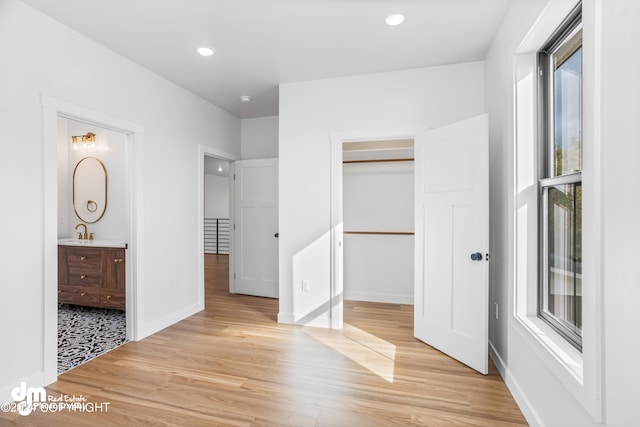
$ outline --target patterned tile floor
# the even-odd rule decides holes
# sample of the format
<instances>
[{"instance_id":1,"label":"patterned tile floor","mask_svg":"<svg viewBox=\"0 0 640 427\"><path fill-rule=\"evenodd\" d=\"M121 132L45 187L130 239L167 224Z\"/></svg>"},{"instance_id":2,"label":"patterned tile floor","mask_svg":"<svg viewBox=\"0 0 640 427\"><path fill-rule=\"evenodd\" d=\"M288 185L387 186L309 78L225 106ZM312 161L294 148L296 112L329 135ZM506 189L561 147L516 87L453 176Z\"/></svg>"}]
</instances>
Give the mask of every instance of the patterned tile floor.
<instances>
[{"instance_id":1,"label":"patterned tile floor","mask_svg":"<svg viewBox=\"0 0 640 427\"><path fill-rule=\"evenodd\" d=\"M95 308L64 304L60 304L58 308L58 374L61 374L119 346L126 342L126 334L125 327L126 323L125 312L120 310Z\"/></svg>"}]
</instances>

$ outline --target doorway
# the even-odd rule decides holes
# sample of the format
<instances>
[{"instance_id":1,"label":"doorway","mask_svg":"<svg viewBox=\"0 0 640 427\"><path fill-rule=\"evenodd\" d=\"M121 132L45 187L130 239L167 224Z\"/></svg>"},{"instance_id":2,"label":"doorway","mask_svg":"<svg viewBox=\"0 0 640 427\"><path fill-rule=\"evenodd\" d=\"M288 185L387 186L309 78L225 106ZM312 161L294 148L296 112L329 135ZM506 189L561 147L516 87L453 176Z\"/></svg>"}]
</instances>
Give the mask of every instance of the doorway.
<instances>
[{"instance_id":1,"label":"doorway","mask_svg":"<svg viewBox=\"0 0 640 427\"><path fill-rule=\"evenodd\" d=\"M205 260L204 265L205 283L210 283L210 276L219 277L229 277L229 259L231 247L231 231L230 214L232 178L230 176L231 162L221 158L205 155L204 160L204 244L203 248ZM205 286L205 309L208 299L213 298L209 287ZM225 286L227 292L229 291L228 282Z\"/></svg>"},{"instance_id":2,"label":"doorway","mask_svg":"<svg viewBox=\"0 0 640 427\"><path fill-rule=\"evenodd\" d=\"M350 300L413 305L414 283L414 156L412 138L398 140L360 141L343 144L343 201L344 235L344 300Z\"/></svg>"},{"instance_id":3,"label":"doorway","mask_svg":"<svg viewBox=\"0 0 640 427\"><path fill-rule=\"evenodd\" d=\"M235 169L235 162L239 159L237 155L203 145L198 145L198 201L196 221L197 221L198 245L198 273L200 310L204 310L206 301L205 268L213 261L214 268L228 270L229 283L232 283L235 255L232 234L232 218L234 218L234 193L233 176ZM224 225L225 221L215 221L226 218L229 226Z\"/></svg>"},{"instance_id":4,"label":"doorway","mask_svg":"<svg viewBox=\"0 0 640 427\"><path fill-rule=\"evenodd\" d=\"M373 144L380 141L413 140L415 133L410 129L390 129L386 130L361 131L342 133L331 133L331 210L330 245L331 273L330 296L331 300L330 309L331 329L343 329L344 271L344 211L343 207L344 177L343 161L345 157L345 147L354 144L352 148L358 148L358 143ZM379 144L387 144L383 142Z\"/></svg>"},{"instance_id":5,"label":"doorway","mask_svg":"<svg viewBox=\"0 0 640 427\"><path fill-rule=\"evenodd\" d=\"M58 205L58 121L60 117L105 128L126 135L126 150L127 162L125 184L125 198L127 217L127 241L129 248L126 252L126 331L127 339L135 341L140 334L137 315L139 309L137 295L142 275L140 267L137 263L141 249L137 242L142 241L143 229L136 225L142 223L141 198L143 191L142 172L144 164L142 153L144 142L144 126L48 96L42 95L41 103L43 108L43 176L44 212L43 237L45 250L43 259L44 279L44 323L43 327L44 371L44 384L48 385L57 380L58 302Z\"/></svg>"},{"instance_id":6,"label":"doorway","mask_svg":"<svg viewBox=\"0 0 640 427\"><path fill-rule=\"evenodd\" d=\"M357 141L409 138L414 139L414 201L415 205L414 268L414 334L416 338L438 349L484 374L488 371L488 263L488 208L489 202L488 179L488 115L480 115L431 130L415 133L380 132L374 138L349 135L332 135L331 162L331 312L332 328L343 328L344 273L343 256L344 226L343 203L343 145Z\"/></svg>"},{"instance_id":7,"label":"doorway","mask_svg":"<svg viewBox=\"0 0 640 427\"><path fill-rule=\"evenodd\" d=\"M126 313L126 249L128 240L130 219L126 209L126 153L127 135L99 126L58 116L58 244L58 375L66 372L127 342Z\"/></svg>"},{"instance_id":8,"label":"doorway","mask_svg":"<svg viewBox=\"0 0 640 427\"><path fill-rule=\"evenodd\" d=\"M239 160L237 156L204 146L199 146L198 201L198 222L199 250L202 254L199 260L200 287L202 306L204 310L205 292L205 283L204 274L206 257L211 257L216 239L226 237L226 221L216 221L211 215L220 213L227 214L226 205L222 212L212 205L218 200L218 208L223 203L218 199L226 197L221 190L217 195L209 194L210 204L207 208L207 183L210 188L228 185L228 223L229 236L218 249L228 249L229 293L278 298L278 276L277 243L278 239L277 190L277 159L265 159ZM228 180L222 181L222 176L215 178L212 172L218 175L227 175ZM216 227L221 227L218 235L214 237Z\"/></svg>"}]
</instances>

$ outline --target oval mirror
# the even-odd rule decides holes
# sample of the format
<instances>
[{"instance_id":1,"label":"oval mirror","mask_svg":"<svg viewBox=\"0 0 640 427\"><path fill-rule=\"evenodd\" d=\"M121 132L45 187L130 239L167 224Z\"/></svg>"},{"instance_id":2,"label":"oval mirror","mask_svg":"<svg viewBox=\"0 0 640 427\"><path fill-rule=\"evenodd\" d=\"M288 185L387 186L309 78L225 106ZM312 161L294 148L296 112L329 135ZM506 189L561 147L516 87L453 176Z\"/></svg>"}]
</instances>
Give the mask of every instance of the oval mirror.
<instances>
[{"instance_id":1,"label":"oval mirror","mask_svg":"<svg viewBox=\"0 0 640 427\"><path fill-rule=\"evenodd\" d=\"M76 215L83 221L87 223L95 223L104 215L107 204L107 175L106 170L103 164L98 158L88 157L79 161L75 168L73 176L73 204Z\"/></svg>"}]
</instances>

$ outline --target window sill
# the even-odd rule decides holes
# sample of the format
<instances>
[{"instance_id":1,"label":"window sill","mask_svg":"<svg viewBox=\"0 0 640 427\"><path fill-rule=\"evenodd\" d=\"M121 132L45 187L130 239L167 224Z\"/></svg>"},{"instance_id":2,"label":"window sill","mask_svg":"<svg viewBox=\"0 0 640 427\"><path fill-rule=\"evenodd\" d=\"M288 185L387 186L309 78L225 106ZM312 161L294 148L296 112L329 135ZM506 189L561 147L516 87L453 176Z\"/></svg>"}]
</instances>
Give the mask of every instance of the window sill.
<instances>
[{"instance_id":1,"label":"window sill","mask_svg":"<svg viewBox=\"0 0 640 427\"><path fill-rule=\"evenodd\" d=\"M583 355L579 351L560 336L557 332L536 316L530 315L515 315L516 318L524 329L521 333L526 340L530 342L531 346L542 360L551 358L554 363L545 363L560 381L564 383L567 388L572 389L577 387L582 388L583 384Z\"/></svg>"},{"instance_id":2,"label":"window sill","mask_svg":"<svg viewBox=\"0 0 640 427\"><path fill-rule=\"evenodd\" d=\"M514 323L514 328L536 355L557 379L591 416L596 422L600 422L602 418L602 402L599 397L597 386L592 378L585 380L584 359L583 354L561 337L557 332L536 316L532 315L517 315L513 316L519 321ZM587 354L587 357L595 357L592 355ZM590 378L593 375L587 374Z\"/></svg>"}]
</instances>

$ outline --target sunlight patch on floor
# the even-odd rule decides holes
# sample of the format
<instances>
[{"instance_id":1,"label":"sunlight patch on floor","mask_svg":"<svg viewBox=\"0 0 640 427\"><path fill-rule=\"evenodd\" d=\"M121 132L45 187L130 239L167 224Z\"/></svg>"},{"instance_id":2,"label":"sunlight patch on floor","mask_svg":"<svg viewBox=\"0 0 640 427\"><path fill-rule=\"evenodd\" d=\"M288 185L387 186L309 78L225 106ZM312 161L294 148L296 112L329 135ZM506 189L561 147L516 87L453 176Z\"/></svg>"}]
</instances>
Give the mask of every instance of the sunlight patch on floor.
<instances>
[{"instance_id":1,"label":"sunlight patch on floor","mask_svg":"<svg viewBox=\"0 0 640 427\"><path fill-rule=\"evenodd\" d=\"M394 382L394 372L395 364L396 346L354 326L345 323L343 329L340 331L318 328L305 328L305 332L322 343L362 366L390 383Z\"/></svg>"}]
</instances>

